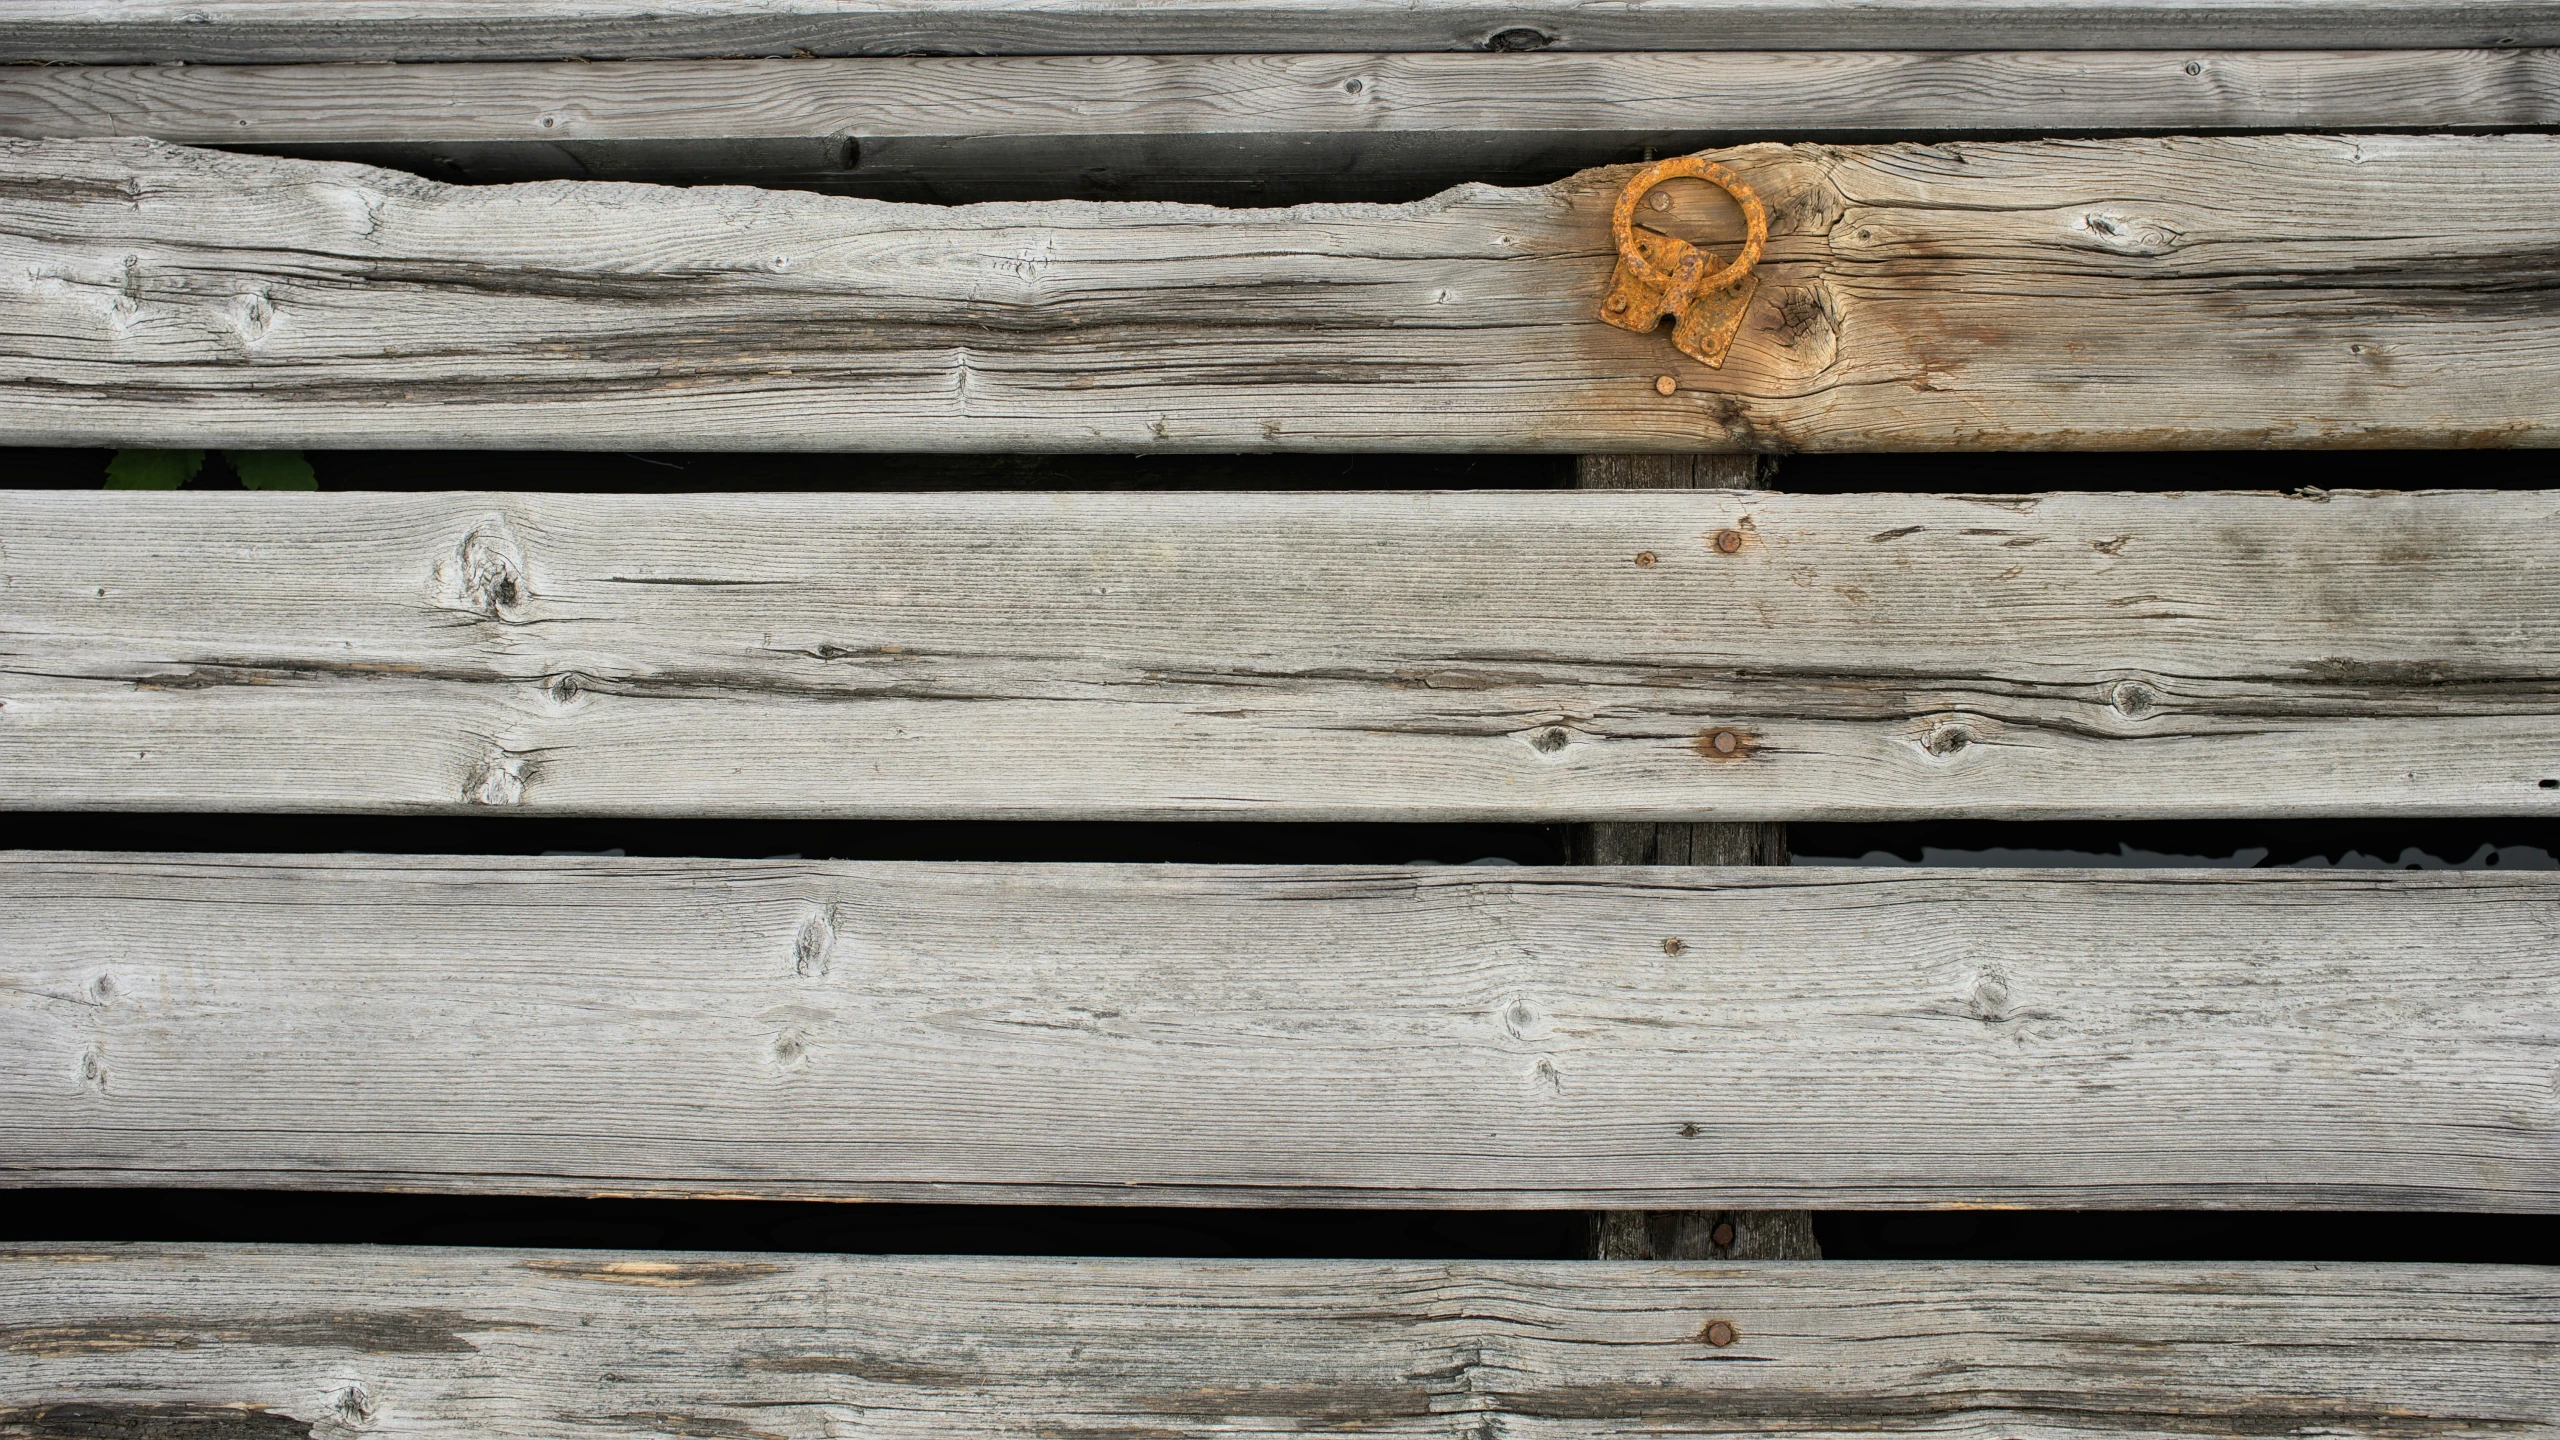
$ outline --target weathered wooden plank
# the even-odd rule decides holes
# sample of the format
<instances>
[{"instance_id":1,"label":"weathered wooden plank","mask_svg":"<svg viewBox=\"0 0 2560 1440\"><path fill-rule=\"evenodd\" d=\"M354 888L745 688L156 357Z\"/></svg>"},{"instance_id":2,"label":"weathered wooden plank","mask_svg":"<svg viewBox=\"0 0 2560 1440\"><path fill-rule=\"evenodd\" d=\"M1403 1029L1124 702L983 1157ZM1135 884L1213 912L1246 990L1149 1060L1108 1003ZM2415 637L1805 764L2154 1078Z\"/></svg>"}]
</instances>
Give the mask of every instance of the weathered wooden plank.
<instances>
[{"instance_id":1,"label":"weathered wooden plank","mask_svg":"<svg viewBox=\"0 0 2560 1440\"><path fill-rule=\"evenodd\" d=\"M0 1180L21 1185L229 1185L805 1198L1647 1209L1767 1209L1975 1204L2560 1211L2560 877L2539 873L1802 871L1742 867L1414 869L13 853L0 876Z\"/></svg>"},{"instance_id":2,"label":"weathered wooden plank","mask_svg":"<svg viewBox=\"0 0 2560 1440\"><path fill-rule=\"evenodd\" d=\"M395 172L123 141L0 141L0 427L27 444L1013 450L1542 450L1549 451L2560 444L2560 135L2204 138L1872 147L1762 146L1724 152L1771 206L1770 257L1734 354L1714 372L1595 316L1610 264L1607 212L1626 174L1599 169L1541 189L1459 188L1423 203L1260 210L1056 203L933 208L803 193L576 184L454 188ZM1712 239L1675 209L1662 222Z\"/></svg>"},{"instance_id":3,"label":"weathered wooden plank","mask_svg":"<svg viewBox=\"0 0 2560 1440\"><path fill-rule=\"evenodd\" d=\"M385 164L443 179L757 180L900 198L1028 199L1332 194L1396 190L1398 199L1470 180L1564 172L1745 140L2200 130L2500 129L2560 125L2560 51L1809 52L1097 56L689 62L0 68L0 135L45 138L142 136Z\"/></svg>"},{"instance_id":4,"label":"weathered wooden plank","mask_svg":"<svg viewBox=\"0 0 2560 1440\"><path fill-rule=\"evenodd\" d=\"M1914 1430L2054 1439L2279 1434L2418 1440L2560 1434L2560 1288L2547 1268L2478 1265L2140 1264L1773 1264L922 1259L739 1253L33 1244L0 1255L0 1433L37 1436L176 1435L264 1440L385 1428L468 1435L822 1437L1299 1435L1908 1435ZM1721 1319L1733 1337L1721 1347L1703 1337Z\"/></svg>"},{"instance_id":5,"label":"weathered wooden plank","mask_svg":"<svg viewBox=\"0 0 2560 1440\"><path fill-rule=\"evenodd\" d=\"M1958 496L1619 493L500 495L17 492L0 496L0 805L21 808L885 817L1691 820L2560 813L2560 492Z\"/></svg>"},{"instance_id":6,"label":"weathered wooden plank","mask_svg":"<svg viewBox=\"0 0 2560 1440\"><path fill-rule=\"evenodd\" d=\"M2316 48L2504 47L2560 44L2560 9L2544 0L2186 0L2168 7L2145 0L1931 0L1882 6L1850 0L1515 0L1411 0L1386 6L1369 0L936 0L700 0L680 6L631 0L413 0L393 7L361 0L12 0L0 17L0 60L217 62L602 58L792 55L1404 50L1911 49L2243 47Z\"/></svg>"}]
</instances>

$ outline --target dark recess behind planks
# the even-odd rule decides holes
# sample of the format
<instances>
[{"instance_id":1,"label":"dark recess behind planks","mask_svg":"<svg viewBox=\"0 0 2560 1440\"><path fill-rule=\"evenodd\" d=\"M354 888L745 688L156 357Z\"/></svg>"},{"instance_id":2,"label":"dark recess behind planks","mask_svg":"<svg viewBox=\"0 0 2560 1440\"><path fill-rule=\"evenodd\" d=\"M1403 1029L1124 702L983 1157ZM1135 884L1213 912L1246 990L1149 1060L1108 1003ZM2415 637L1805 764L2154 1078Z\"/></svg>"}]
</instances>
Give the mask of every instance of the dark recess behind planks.
<instances>
[{"instance_id":1,"label":"dark recess behind planks","mask_svg":"<svg viewBox=\"0 0 2560 1440\"><path fill-rule=\"evenodd\" d=\"M354 1194L237 1190L17 1190L0 1199L0 1241L276 1242L862 1253L1276 1258L1577 1259L1583 1255L1585 1212L998 1207ZM2384 1253L2409 1261L2514 1262L2540 1258L2549 1218L2519 1215L2166 1211L1832 1212L1815 1218L1827 1259L2196 1260L2354 1260Z\"/></svg>"},{"instance_id":2,"label":"dark recess behind planks","mask_svg":"<svg viewBox=\"0 0 2560 1440\"><path fill-rule=\"evenodd\" d=\"M990 455L709 452L634 453L487 449L307 451L322 489L362 491L508 490L533 492L664 493L761 491L1100 490L1355 490L1572 488L1575 460L1571 455L1287 454ZM2532 449L2269 451L1845 454L1767 457L1763 482L1795 493L1913 492L2023 494L2051 491L2538 489L2560 486L2560 451ZM112 450L0 446L0 488L75 489L100 487ZM191 488L231 488L236 480L216 459Z\"/></svg>"},{"instance_id":3,"label":"dark recess behind planks","mask_svg":"<svg viewBox=\"0 0 2560 1440\"><path fill-rule=\"evenodd\" d=\"M1583 1213L1120 1209L322 1194L232 1189L0 1192L0 1241L262 1241L996 1254L1566 1259L1583 1253ZM59 814L36 811L0 820L7 846L116 850L527 854L606 851L663 856L1269 863L1562 863L1563 826L677 821L554 818ZM841 456L735 453L625 454L495 450L311 452L324 489L643 492L1006 489L1298 490L1570 487L1574 460L1555 456ZM1816 1221L1827 1256L1881 1259L2280 1259L2541 1260L2549 1220L2531 1216L2061 1211L1996 1213L1823 1213ZM1991 851L2114 857L2124 852L2261 865L2448 862L2545 864L2560 851L2560 822L2468 817L2460 820L1791 825L1800 858L1985 861ZM1769 477L1782 489L1809 492L2411 488L2411 480L2453 488L2548 489L2560 475L2548 451L1822 455L1779 459ZM0 449L0 487L77 489L100 485L108 450ZM236 484L219 462L207 466L199 488Z\"/></svg>"}]
</instances>

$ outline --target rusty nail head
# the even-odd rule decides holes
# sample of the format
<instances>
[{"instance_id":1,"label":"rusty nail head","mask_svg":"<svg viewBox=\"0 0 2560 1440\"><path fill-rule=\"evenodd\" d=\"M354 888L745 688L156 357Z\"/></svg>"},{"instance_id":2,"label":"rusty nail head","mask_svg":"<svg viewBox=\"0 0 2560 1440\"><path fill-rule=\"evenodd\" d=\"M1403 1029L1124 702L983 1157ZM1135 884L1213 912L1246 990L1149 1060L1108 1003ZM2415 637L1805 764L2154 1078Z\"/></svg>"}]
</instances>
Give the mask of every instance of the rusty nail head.
<instances>
[{"instance_id":1,"label":"rusty nail head","mask_svg":"<svg viewBox=\"0 0 2560 1440\"><path fill-rule=\"evenodd\" d=\"M1718 754L1732 755L1738 748L1739 740L1735 732L1728 730L1719 730L1714 732L1710 738L1710 745Z\"/></svg>"},{"instance_id":2,"label":"rusty nail head","mask_svg":"<svg viewBox=\"0 0 2560 1440\"><path fill-rule=\"evenodd\" d=\"M1719 552L1727 554L1736 553L1742 547L1743 537L1738 530L1726 529L1718 531L1713 538L1713 544Z\"/></svg>"},{"instance_id":3,"label":"rusty nail head","mask_svg":"<svg viewBox=\"0 0 2560 1440\"><path fill-rule=\"evenodd\" d=\"M1675 394L1678 388L1677 378L1668 374L1657 376L1654 386L1658 394L1668 397Z\"/></svg>"},{"instance_id":4,"label":"rusty nail head","mask_svg":"<svg viewBox=\"0 0 2560 1440\"><path fill-rule=\"evenodd\" d=\"M1634 558L1634 563L1639 567L1650 567L1656 563L1656 557L1653 551L1644 551L1638 553Z\"/></svg>"},{"instance_id":5,"label":"rusty nail head","mask_svg":"<svg viewBox=\"0 0 2560 1440\"><path fill-rule=\"evenodd\" d=\"M1664 939L1661 944L1661 948L1666 955L1678 955L1684 952L1687 948L1684 940L1676 937Z\"/></svg>"},{"instance_id":6,"label":"rusty nail head","mask_svg":"<svg viewBox=\"0 0 2560 1440\"><path fill-rule=\"evenodd\" d=\"M1719 1348L1729 1346L1738 1339L1738 1332L1731 1322L1718 1318L1708 1323L1701 1333L1701 1338L1711 1345Z\"/></svg>"},{"instance_id":7,"label":"rusty nail head","mask_svg":"<svg viewBox=\"0 0 2560 1440\"><path fill-rule=\"evenodd\" d=\"M1711 1242L1719 1248L1727 1248L1733 1244L1735 1237L1734 1227L1728 1222L1719 1222L1711 1232Z\"/></svg>"}]
</instances>

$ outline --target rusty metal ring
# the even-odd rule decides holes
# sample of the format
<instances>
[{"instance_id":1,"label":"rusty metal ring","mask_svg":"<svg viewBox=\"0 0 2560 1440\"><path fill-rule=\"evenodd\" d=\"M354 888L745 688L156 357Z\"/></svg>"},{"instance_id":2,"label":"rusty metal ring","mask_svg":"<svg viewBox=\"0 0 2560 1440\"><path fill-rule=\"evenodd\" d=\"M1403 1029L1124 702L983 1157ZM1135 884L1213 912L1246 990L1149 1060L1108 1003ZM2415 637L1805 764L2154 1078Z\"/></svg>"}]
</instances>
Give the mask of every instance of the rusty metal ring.
<instances>
[{"instance_id":1,"label":"rusty metal ring","mask_svg":"<svg viewBox=\"0 0 2560 1440\"><path fill-rule=\"evenodd\" d=\"M1650 285L1667 287L1677 282L1654 267L1635 243L1634 210L1648 192L1670 179L1697 178L1723 190L1735 200L1746 220L1747 238L1736 260L1696 286L1699 293L1716 291L1740 281L1761 258L1768 229L1764 205L1750 186L1721 164L1695 155L1676 157L1652 164L1631 178L1618 200L1613 215L1613 236L1619 257L1635 277Z\"/></svg>"}]
</instances>

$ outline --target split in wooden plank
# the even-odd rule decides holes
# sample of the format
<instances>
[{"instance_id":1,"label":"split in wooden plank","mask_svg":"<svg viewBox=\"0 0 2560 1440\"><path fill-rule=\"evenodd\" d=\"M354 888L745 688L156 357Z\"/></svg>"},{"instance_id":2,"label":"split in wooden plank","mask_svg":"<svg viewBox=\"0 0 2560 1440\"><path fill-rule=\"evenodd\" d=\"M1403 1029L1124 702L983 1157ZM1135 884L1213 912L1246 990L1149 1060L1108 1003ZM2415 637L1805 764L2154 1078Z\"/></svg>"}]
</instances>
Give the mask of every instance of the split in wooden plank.
<instances>
[{"instance_id":1,"label":"split in wooden plank","mask_svg":"<svg viewBox=\"0 0 2560 1440\"><path fill-rule=\"evenodd\" d=\"M2533 0L2191 0L2164 9L2156 0L1939 0L1881 5L1853 0L1411 0L943 0L702 0L678 6L635 0L200 0L11 0L0 16L0 61L257 63L347 60L461 60L822 55L1400 50L1990 49L2220 47L2328 48L2507 47L2560 44L2560 6Z\"/></svg>"},{"instance_id":2,"label":"split in wooden plank","mask_svg":"<svg viewBox=\"0 0 2560 1440\"><path fill-rule=\"evenodd\" d=\"M174 1185L840 1199L1607 1209L1804 1209L1978 1205L2560 1211L2560 877L2534 873L1858 871L1852 869L1239 867L13 853L0 877L0 1181L20 1185Z\"/></svg>"},{"instance_id":3,"label":"split in wooden plank","mask_svg":"<svg viewBox=\"0 0 2560 1440\"><path fill-rule=\"evenodd\" d=\"M0 493L0 806L34 808L1028 819L1698 820L2560 814L2560 492L1938 496L1627 492L556 495Z\"/></svg>"},{"instance_id":4,"label":"split in wooden plank","mask_svg":"<svg viewBox=\"0 0 2560 1440\"><path fill-rule=\"evenodd\" d=\"M2105 1435L2312 1434L2359 1440L2560 1435L2560 1286L2548 1268L2480 1265L1909 1263L1741 1266L1665 1263L923 1259L736 1253L181 1245L16 1245L0 1255L0 1434L294 1437L384 1426L466 1434L946 1437L1370 1434L1570 1437L1630 1434L1907 1436L1916 1428L2053 1440Z\"/></svg>"},{"instance_id":5,"label":"split in wooden plank","mask_svg":"<svg viewBox=\"0 0 2560 1440\"><path fill-rule=\"evenodd\" d=\"M1746 141L2179 131L2534 128L2560 125L2560 51L1632 53L1098 56L516 64L0 68L0 135L31 138L140 137L384 164L446 180L621 179L784 184L902 199L1183 198L1408 198L1469 180L1550 180L1578 169Z\"/></svg>"},{"instance_id":6,"label":"split in wooden plank","mask_svg":"<svg viewBox=\"0 0 2560 1440\"><path fill-rule=\"evenodd\" d=\"M455 188L397 172L124 141L0 142L0 428L26 444L1129 451L1566 451L2560 445L2560 135L2495 136L2205 138L1867 147L1759 146L1722 153L1769 204L1771 240L1736 347L1720 371L1599 319L1622 170L1596 170L1539 190L1467 186L1417 204L1252 210L1058 202L936 208L794 192L584 183ZM1715 220L1673 208L1660 222L1712 241Z\"/></svg>"}]
</instances>

